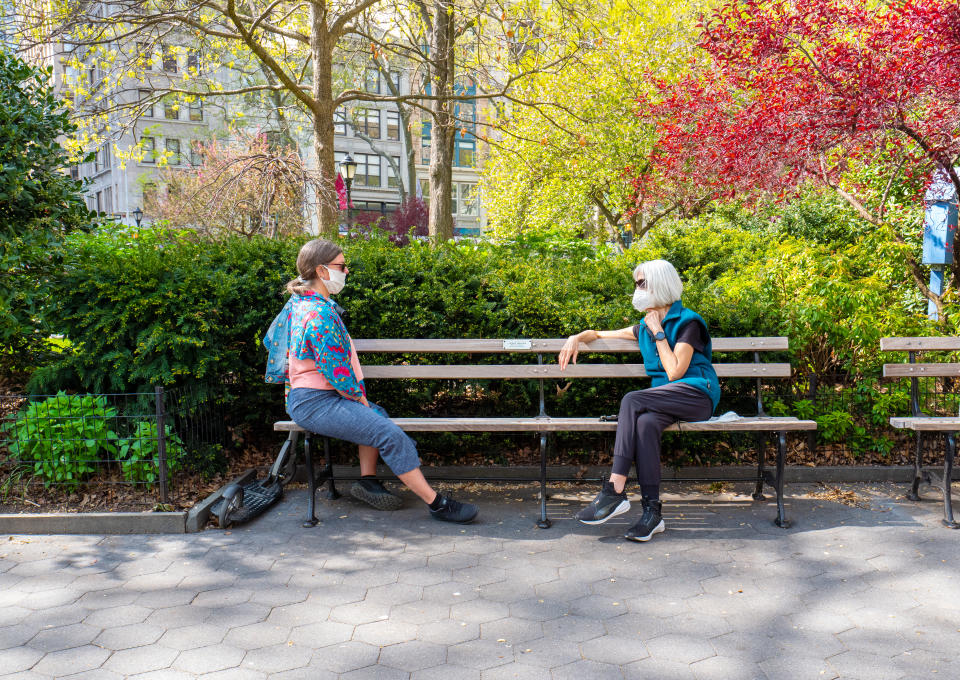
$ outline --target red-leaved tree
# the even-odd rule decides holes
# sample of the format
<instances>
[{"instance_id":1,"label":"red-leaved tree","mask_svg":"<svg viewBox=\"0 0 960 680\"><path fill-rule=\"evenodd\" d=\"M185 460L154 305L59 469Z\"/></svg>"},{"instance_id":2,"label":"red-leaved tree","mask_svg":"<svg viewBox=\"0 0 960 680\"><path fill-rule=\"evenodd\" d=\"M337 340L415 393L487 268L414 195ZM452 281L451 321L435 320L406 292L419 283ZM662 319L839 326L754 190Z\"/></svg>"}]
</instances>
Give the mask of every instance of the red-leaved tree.
<instances>
[{"instance_id":1,"label":"red-leaved tree","mask_svg":"<svg viewBox=\"0 0 960 680\"><path fill-rule=\"evenodd\" d=\"M701 47L707 57L676 83L661 83L658 99L638 103L638 116L655 127L658 141L650 169L633 180L638 200L650 201L651 195L691 201L707 196L754 199L788 194L810 180L836 191L864 219L878 227L887 226L885 212L891 187L908 175L927 177L934 168L946 173L960 194L960 178L954 167L960 159L960 4L955 0L908 0L880 3L864 0L729 0L703 19ZM883 171L882 181L870 187L859 185L847 171L866 162ZM940 297L930 291L915 255L907 253L907 266L919 289L943 311ZM903 244L903 235L891 229L891 237Z\"/></svg>"}]
</instances>

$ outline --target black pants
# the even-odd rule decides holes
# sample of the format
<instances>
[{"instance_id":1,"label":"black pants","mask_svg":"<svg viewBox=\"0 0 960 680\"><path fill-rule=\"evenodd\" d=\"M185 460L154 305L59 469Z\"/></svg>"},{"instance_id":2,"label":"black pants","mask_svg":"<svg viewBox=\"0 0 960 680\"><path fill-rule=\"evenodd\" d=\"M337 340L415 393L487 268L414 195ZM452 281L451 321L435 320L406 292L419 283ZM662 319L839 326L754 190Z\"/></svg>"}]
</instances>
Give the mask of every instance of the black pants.
<instances>
[{"instance_id":1,"label":"black pants","mask_svg":"<svg viewBox=\"0 0 960 680\"><path fill-rule=\"evenodd\" d=\"M622 399L619 413L614 450L612 473L628 476L632 465L636 463L638 480L641 486L659 486L661 479L661 436L666 427L681 420L692 421L706 420L712 415L713 407L710 397L702 391L686 383L672 383L667 385L627 393Z\"/></svg>"}]
</instances>

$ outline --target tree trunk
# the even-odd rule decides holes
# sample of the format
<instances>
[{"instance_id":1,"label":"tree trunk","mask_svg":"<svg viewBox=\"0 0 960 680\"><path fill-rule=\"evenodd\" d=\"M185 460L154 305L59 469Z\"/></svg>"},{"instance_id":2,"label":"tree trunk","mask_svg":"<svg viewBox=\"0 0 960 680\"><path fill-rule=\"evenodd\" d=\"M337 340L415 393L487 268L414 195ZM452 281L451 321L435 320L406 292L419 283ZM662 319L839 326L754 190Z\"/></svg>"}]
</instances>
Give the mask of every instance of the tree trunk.
<instances>
[{"instance_id":1,"label":"tree trunk","mask_svg":"<svg viewBox=\"0 0 960 680\"><path fill-rule=\"evenodd\" d=\"M339 224L339 212L335 186L335 174L332 77L332 55L334 39L328 30L325 6L320 3L310 3L311 35L310 41L313 66L312 96L314 100L313 117L314 143L319 180L316 187L317 208L320 234L328 238L337 236Z\"/></svg>"},{"instance_id":2,"label":"tree trunk","mask_svg":"<svg viewBox=\"0 0 960 680\"><path fill-rule=\"evenodd\" d=\"M405 151L405 159L407 190L410 196L417 196L417 174L416 170L417 152L413 145L412 133L410 129L411 123L411 119L409 110L406 106L398 105L402 138Z\"/></svg>"},{"instance_id":3,"label":"tree trunk","mask_svg":"<svg viewBox=\"0 0 960 680\"><path fill-rule=\"evenodd\" d=\"M438 97L431 101L430 107L433 120L431 133L430 184L430 207L428 227L430 238L437 243L453 239L453 218L451 212L452 175L455 127L453 114L454 54L454 8L452 0L435 0L433 30L430 37L430 73L433 96Z\"/></svg>"}]
</instances>

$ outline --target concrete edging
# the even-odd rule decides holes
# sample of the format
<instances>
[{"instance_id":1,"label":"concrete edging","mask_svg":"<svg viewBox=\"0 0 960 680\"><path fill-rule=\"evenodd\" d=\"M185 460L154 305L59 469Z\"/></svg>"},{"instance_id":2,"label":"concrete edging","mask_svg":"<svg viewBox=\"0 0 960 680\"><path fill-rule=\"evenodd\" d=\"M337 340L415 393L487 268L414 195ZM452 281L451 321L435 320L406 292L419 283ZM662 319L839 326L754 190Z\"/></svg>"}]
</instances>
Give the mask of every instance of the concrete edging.
<instances>
[{"instance_id":1,"label":"concrete edging","mask_svg":"<svg viewBox=\"0 0 960 680\"><path fill-rule=\"evenodd\" d=\"M185 532L186 511L178 512L114 512L78 513L42 513L0 514L0 534L181 534Z\"/></svg>"}]
</instances>

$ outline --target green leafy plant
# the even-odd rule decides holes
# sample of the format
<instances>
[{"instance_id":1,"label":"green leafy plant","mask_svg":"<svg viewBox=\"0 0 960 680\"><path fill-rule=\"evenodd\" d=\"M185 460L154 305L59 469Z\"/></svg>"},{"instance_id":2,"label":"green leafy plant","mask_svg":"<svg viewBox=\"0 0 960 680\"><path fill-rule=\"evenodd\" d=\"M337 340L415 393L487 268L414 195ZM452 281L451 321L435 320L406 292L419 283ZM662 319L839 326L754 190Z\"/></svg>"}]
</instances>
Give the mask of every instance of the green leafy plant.
<instances>
[{"instance_id":1,"label":"green leafy plant","mask_svg":"<svg viewBox=\"0 0 960 680\"><path fill-rule=\"evenodd\" d=\"M42 479L45 486L57 484L72 490L97 469L97 463L106 460L117 452L117 434L110 428L118 412L108 405L105 396L89 395L71 395L61 392L42 401L29 403L5 429L12 432L11 452L18 460L33 467L33 472Z\"/></svg>"},{"instance_id":2,"label":"green leafy plant","mask_svg":"<svg viewBox=\"0 0 960 680\"><path fill-rule=\"evenodd\" d=\"M157 422L150 420L142 420L137 422L131 435L119 442L117 458L120 462L123 475L125 480L136 483L145 483L151 487L159 478L159 447ZM185 451L183 443L167 423L164 428L165 436L165 455L168 472L172 472L180 468Z\"/></svg>"},{"instance_id":3,"label":"green leafy plant","mask_svg":"<svg viewBox=\"0 0 960 680\"><path fill-rule=\"evenodd\" d=\"M853 416L845 411L835 410L823 414L816 417L818 435L826 442L836 442L840 441L849 434L854 431L854 423Z\"/></svg>"}]
</instances>

